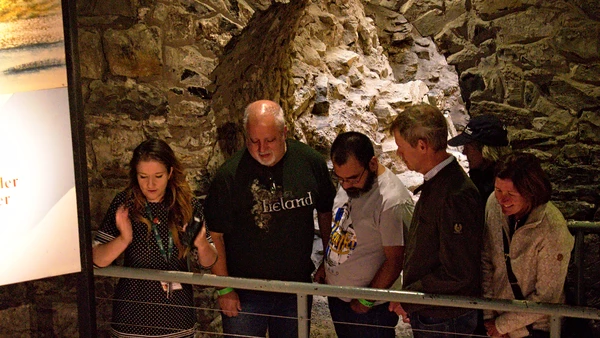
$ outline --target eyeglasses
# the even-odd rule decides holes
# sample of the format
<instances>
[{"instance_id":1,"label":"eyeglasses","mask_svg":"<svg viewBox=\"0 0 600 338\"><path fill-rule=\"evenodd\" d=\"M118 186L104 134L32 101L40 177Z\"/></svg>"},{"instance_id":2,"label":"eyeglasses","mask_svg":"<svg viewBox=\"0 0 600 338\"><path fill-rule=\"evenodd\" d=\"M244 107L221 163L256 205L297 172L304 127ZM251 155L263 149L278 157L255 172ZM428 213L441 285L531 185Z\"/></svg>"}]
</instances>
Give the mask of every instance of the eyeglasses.
<instances>
[{"instance_id":1,"label":"eyeglasses","mask_svg":"<svg viewBox=\"0 0 600 338\"><path fill-rule=\"evenodd\" d=\"M341 184L348 183L346 184L354 185L358 183L362 178L367 168L365 167L359 176L354 178L342 178L333 172L333 176L335 180L336 180Z\"/></svg>"}]
</instances>

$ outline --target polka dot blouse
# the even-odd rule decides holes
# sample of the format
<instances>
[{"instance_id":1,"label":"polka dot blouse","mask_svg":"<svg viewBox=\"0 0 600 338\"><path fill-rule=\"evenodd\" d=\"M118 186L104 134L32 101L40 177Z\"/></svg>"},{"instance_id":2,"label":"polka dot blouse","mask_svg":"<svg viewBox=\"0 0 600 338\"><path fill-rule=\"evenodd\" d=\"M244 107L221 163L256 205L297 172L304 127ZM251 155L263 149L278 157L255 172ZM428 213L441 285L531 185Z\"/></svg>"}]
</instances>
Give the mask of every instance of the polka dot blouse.
<instances>
[{"instance_id":1,"label":"polka dot blouse","mask_svg":"<svg viewBox=\"0 0 600 338\"><path fill-rule=\"evenodd\" d=\"M195 312L193 308L193 291L191 285L184 284L181 288L168 293L164 289L160 281L140 280L122 278L118 282L113 300L113 311L111 327L111 336L116 337L152 337L156 336L167 337L191 337L196 320ZM132 220L133 240L124 253L124 266L128 267L164 270L188 271L186 259L178 259L178 248L173 244L171 258L167 261L160 250L153 232L148 233L148 228L146 224ZM119 235L115 220L115 215L118 208L125 202L126 192L121 192L115 197L95 238L98 243L108 243ZM158 219L157 230L163 243L164 253L168 253L168 245L167 208L161 203L148 203L153 218ZM195 198L192 202L195 211L199 211L202 207Z\"/></svg>"}]
</instances>

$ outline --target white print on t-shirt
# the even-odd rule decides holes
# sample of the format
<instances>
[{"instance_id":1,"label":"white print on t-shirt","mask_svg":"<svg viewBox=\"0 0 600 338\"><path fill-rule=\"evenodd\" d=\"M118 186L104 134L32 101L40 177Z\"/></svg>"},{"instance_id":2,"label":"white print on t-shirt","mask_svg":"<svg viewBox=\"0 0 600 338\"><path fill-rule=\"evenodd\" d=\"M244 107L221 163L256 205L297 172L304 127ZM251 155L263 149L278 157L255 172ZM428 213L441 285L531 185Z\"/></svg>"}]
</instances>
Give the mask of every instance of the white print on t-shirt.
<instances>
[{"instance_id":1,"label":"white print on t-shirt","mask_svg":"<svg viewBox=\"0 0 600 338\"><path fill-rule=\"evenodd\" d=\"M258 179L255 179L251 185L251 191L253 195L254 203L251 211L254 216L255 224L260 228L268 231L272 213L305 207L309 207L314 204L312 194L313 193L309 191L305 197L296 198L287 196L282 193L282 187L274 184L273 182L272 186L266 187L264 185L260 184Z\"/></svg>"}]
</instances>

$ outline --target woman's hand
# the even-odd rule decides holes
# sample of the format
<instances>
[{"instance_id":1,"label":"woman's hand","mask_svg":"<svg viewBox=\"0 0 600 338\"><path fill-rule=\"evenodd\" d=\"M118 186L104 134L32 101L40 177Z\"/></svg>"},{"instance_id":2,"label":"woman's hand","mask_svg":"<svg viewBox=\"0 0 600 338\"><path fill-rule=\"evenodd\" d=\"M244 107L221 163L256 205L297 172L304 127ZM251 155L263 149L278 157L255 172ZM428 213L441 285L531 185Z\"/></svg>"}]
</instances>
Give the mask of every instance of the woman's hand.
<instances>
[{"instance_id":1,"label":"woman's hand","mask_svg":"<svg viewBox=\"0 0 600 338\"><path fill-rule=\"evenodd\" d=\"M198 263L203 267L208 269L213 267L217 263L218 257L217 249L208 240L207 235L207 231L205 223L203 223L201 228L194 240L194 245L198 251Z\"/></svg>"},{"instance_id":2,"label":"woman's hand","mask_svg":"<svg viewBox=\"0 0 600 338\"><path fill-rule=\"evenodd\" d=\"M127 244L131 243L133 237L133 233L131 221L128 215L128 208L123 205L121 205L118 209L115 216L116 222L116 226L120 233L120 235Z\"/></svg>"},{"instance_id":3,"label":"woman's hand","mask_svg":"<svg viewBox=\"0 0 600 338\"><path fill-rule=\"evenodd\" d=\"M92 250L93 260L94 264L100 267L104 267L110 265L118 256L122 254L131 243L133 238L133 233L131 221L128 215L128 208L122 205L117 210L115 217L116 226L120 234L108 243L98 245L93 247Z\"/></svg>"},{"instance_id":4,"label":"woman's hand","mask_svg":"<svg viewBox=\"0 0 600 338\"><path fill-rule=\"evenodd\" d=\"M207 238L206 233L207 233L205 224L203 224L200 230L196 236L194 240L194 246L198 248L200 250L201 248L210 244Z\"/></svg>"}]
</instances>

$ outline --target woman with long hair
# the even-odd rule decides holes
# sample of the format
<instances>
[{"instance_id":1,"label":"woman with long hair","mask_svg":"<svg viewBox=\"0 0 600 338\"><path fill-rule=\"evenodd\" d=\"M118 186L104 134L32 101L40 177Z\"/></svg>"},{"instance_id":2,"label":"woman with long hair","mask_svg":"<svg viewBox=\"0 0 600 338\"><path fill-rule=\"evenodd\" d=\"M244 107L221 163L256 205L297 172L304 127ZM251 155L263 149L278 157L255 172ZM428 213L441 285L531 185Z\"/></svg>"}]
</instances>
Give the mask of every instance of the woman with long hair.
<instances>
[{"instance_id":1,"label":"woman with long hair","mask_svg":"<svg viewBox=\"0 0 600 338\"><path fill-rule=\"evenodd\" d=\"M95 266L102 267L108 266L124 252L124 266L138 268L165 270L188 271L190 261L208 269L215 264L218 256L205 227L201 204L193 196L181 164L167 143L158 139L148 139L136 147L129 165L129 185L114 198L95 237L93 249L93 261ZM193 337L196 317L193 307L193 291L191 285L162 281L142 280L121 278L117 285L113 302L113 315L110 332L112 337Z\"/></svg>"}]
</instances>

